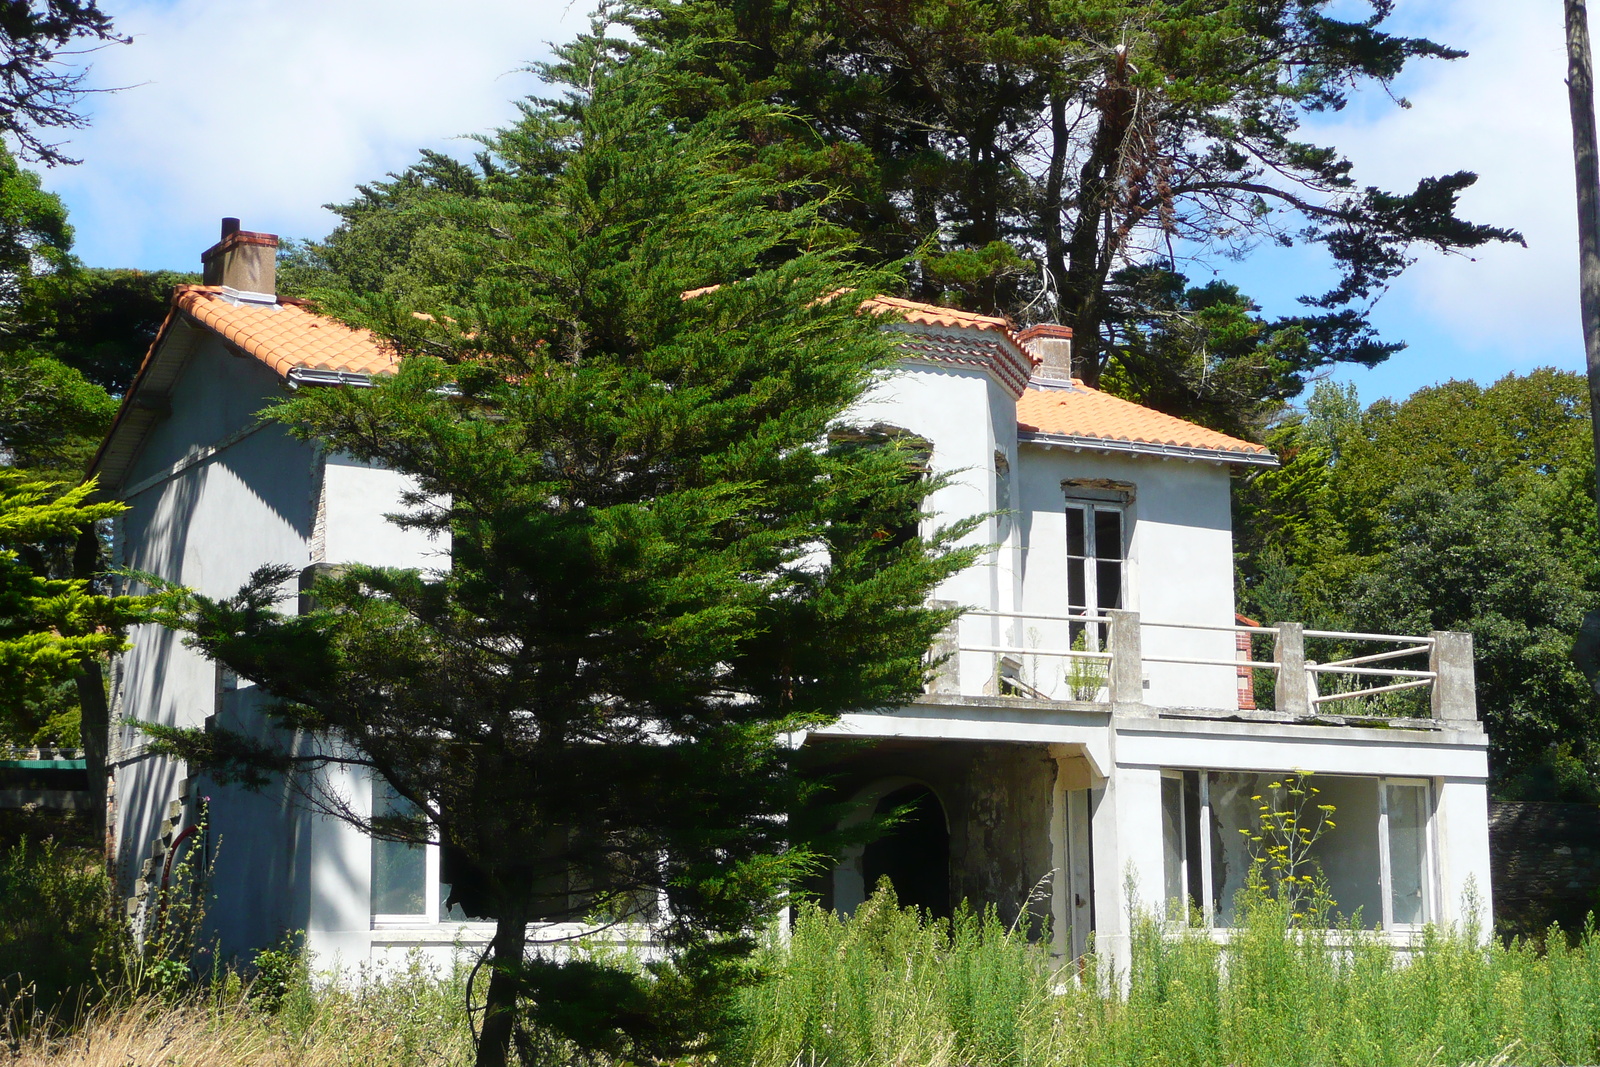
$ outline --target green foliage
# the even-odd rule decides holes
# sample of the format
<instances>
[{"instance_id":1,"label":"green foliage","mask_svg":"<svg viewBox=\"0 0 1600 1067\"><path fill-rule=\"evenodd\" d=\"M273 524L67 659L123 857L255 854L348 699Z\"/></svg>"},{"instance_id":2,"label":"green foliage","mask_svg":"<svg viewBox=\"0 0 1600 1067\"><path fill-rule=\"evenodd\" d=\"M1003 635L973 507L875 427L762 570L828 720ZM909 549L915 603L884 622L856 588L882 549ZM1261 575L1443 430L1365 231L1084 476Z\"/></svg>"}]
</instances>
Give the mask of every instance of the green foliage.
<instances>
[{"instance_id":1,"label":"green foliage","mask_svg":"<svg viewBox=\"0 0 1600 1067\"><path fill-rule=\"evenodd\" d=\"M309 992L311 976L302 932L287 934L277 948L259 950L255 953L252 963L254 974L249 986L249 998L266 1012L276 1014L293 998L301 998Z\"/></svg>"},{"instance_id":2,"label":"green foliage","mask_svg":"<svg viewBox=\"0 0 1600 1067\"><path fill-rule=\"evenodd\" d=\"M1253 860L1246 882L1247 891L1255 897L1244 902L1245 914L1269 901L1285 909L1290 926L1326 927L1336 904L1328 892L1327 880L1314 853L1315 845L1327 833L1337 828L1334 805L1318 802L1321 790L1309 782L1310 772L1297 772L1268 784L1266 793L1251 798L1257 805L1257 826L1253 830L1242 828L1238 831L1250 837Z\"/></svg>"},{"instance_id":3,"label":"green foliage","mask_svg":"<svg viewBox=\"0 0 1600 1067\"><path fill-rule=\"evenodd\" d=\"M1300 394L1309 375L1336 362L1354 362L1372 367L1403 346L1378 342L1358 315L1290 316L1268 321L1259 315L1259 308L1235 287L1220 280L1192 288L1183 274L1148 266L1126 268L1113 276L1105 327L1107 354L1101 385L1119 396L1246 439L1258 440L1288 400Z\"/></svg>"},{"instance_id":4,"label":"green foliage","mask_svg":"<svg viewBox=\"0 0 1600 1067\"><path fill-rule=\"evenodd\" d=\"M115 974L126 949L126 929L118 918L113 887L96 850L60 846L49 837L42 842L20 841L0 861L0 990L9 1007L12 1033L45 1020L69 1021L97 998L107 977Z\"/></svg>"},{"instance_id":5,"label":"green foliage","mask_svg":"<svg viewBox=\"0 0 1600 1067\"><path fill-rule=\"evenodd\" d=\"M1600 730L1600 710L1570 655L1581 619L1600 597L1587 388L1582 376L1542 369L1485 386L1456 381L1421 390L1400 404L1383 400L1362 411L1351 391L1320 385L1305 414L1289 419L1268 438L1284 466L1252 475L1239 486L1237 528L1244 610L1268 622L1298 618L1317 628L1403 633L1458 629L1474 635L1479 712L1489 728L1493 772L1499 784L1524 775L1557 743L1570 743L1572 757L1591 764Z\"/></svg>"},{"instance_id":6,"label":"green foliage","mask_svg":"<svg viewBox=\"0 0 1600 1067\"><path fill-rule=\"evenodd\" d=\"M1361 86L1388 86L1413 59L1462 57L1447 46L1382 31L1391 4L1374 0L1366 17L1330 2L1127 0L867 0L863 3L658 1L628 14L642 50L665 51L677 57L673 116L689 120L747 101L775 101L784 108L759 119L745 163L755 173L811 180L829 220L859 235L875 262L905 262L916 298L1073 326L1075 374L1094 384L1110 363L1125 359L1124 381L1158 399L1248 422L1258 404L1298 390L1310 370L1337 361L1378 362L1398 347L1376 339L1364 308L1405 266L1419 244L1450 252L1520 236L1458 219L1455 200L1476 178L1464 172L1423 180L1407 194L1356 186L1351 161L1302 137L1305 117L1341 109ZM1239 337L1249 309L1234 293L1200 291L1195 308L1176 292L1166 294L1167 324L1149 321L1162 307L1135 290L1186 251L1238 256L1261 240L1321 245L1340 272L1330 292L1308 296L1306 316L1242 330L1275 336ZM1197 404L1188 394L1207 378L1192 371L1221 355L1231 372ZM1134 323L1155 338L1119 337ZM1207 334L1232 351L1217 353L1203 343ZM1175 364L1153 362L1152 344Z\"/></svg>"},{"instance_id":7,"label":"green foliage","mask_svg":"<svg viewBox=\"0 0 1600 1067\"><path fill-rule=\"evenodd\" d=\"M1098 699L1098 694L1108 681L1110 669L1109 663L1104 660L1086 657L1070 657L1066 660L1065 681L1072 700L1093 701ZM1071 645L1072 651L1080 652L1088 650L1087 629L1074 638Z\"/></svg>"},{"instance_id":8,"label":"green foliage","mask_svg":"<svg viewBox=\"0 0 1600 1067\"><path fill-rule=\"evenodd\" d=\"M61 480L76 480L112 421L117 405L107 391L124 389L165 312L165 295L178 275L85 269L71 255L72 231L61 199L42 189L38 174L22 169L11 155L0 148L0 446L5 466L25 467Z\"/></svg>"},{"instance_id":9,"label":"green foliage","mask_svg":"<svg viewBox=\"0 0 1600 1067\"><path fill-rule=\"evenodd\" d=\"M440 573L347 566L315 583L313 612L278 615L289 571L267 568L231 601L168 592L166 622L189 631L192 645L284 700L271 713L284 728L337 743L308 756L215 732L158 731L162 748L257 784L265 773L316 767L329 751L373 770L426 816L373 821L344 809L334 812L383 837L422 841L430 823L483 874L471 913L492 916L519 941L528 920L632 915L663 894L670 910L659 932L669 957L651 968L654 991L674 990L638 1024L611 977L563 967L520 968L520 948L502 950L489 978L490 1020L503 1019L507 986L554 992L539 1008L583 1038L620 1029L636 1049L700 1044L726 989L743 981L754 933L812 855L785 819L809 789L795 769L788 733L921 691L925 650L951 613L926 607L928 591L973 558L949 547L973 525L917 532L926 497L942 483L922 476L913 448L855 439L829 444L851 405L897 361L892 341L846 292L882 292L884 277L853 266L814 206L787 207L788 186L726 165L747 148L740 131L766 114L751 106L680 128L662 121L663 91L649 63L614 66L581 44L565 54L594 72L561 101L528 105L519 124L490 138L482 189L433 188L409 209L427 248L394 265L402 281L369 291L322 290L322 306L389 339L405 357L394 377L368 389L304 390L267 414L307 437L415 479L403 525L450 538ZM582 1000L606 1017L603 1025L565 1007Z\"/></svg>"},{"instance_id":10,"label":"green foliage","mask_svg":"<svg viewBox=\"0 0 1600 1067\"><path fill-rule=\"evenodd\" d=\"M1592 931L1574 948L1555 937L1546 953L1526 943L1483 945L1475 928L1428 930L1403 954L1372 931L1293 928L1284 904L1263 898L1224 945L1201 931L1176 931L1149 917L1134 920L1130 972L1112 976L1094 956L1063 969L1043 945L989 921L924 922L881 892L845 921L809 906L801 911L787 940L772 940L761 959L771 979L746 993L739 1039L722 1059L762 1067L817 1063L861 1065L917 1064L1088 1065L1402 1065L1504 1061L1535 1064L1590 1063L1600 1052L1600 937Z\"/></svg>"},{"instance_id":11,"label":"green foliage","mask_svg":"<svg viewBox=\"0 0 1600 1067\"><path fill-rule=\"evenodd\" d=\"M747 990L742 999L742 1022L725 1058L754 1067L786 1067L794 1063L878 1064L1013 1063L1034 1061L1043 1051L1034 1044L1052 1029L1057 964L1024 934L1006 929L991 912L981 917L964 908L952 920L926 920L916 908L899 909L891 888L884 886L846 920L807 903L800 907L787 938L770 940L759 959L768 980Z\"/></svg>"},{"instance_id":12,"label":"green foliage","mask_svg":"<svg viewBox=\"0 0 1600 1067\"><path fill-rule=\"evenodd\" d=\"M52 358L26 350L0 350L0 445L7 451L10 465L64 480L83 471L115 415L117 404L103 389L85 380L79 370Z\"/></svg>"},{"instance_id":13,"label":"green foliage","mask_svg":"<svg viewBox=\"0 0 1600 1067\"><path fill-rule=\"evenodd\" d=\"M141 616L138 598L105 596L95 592L85 578L51 578L43 545L75 541L84 528L124 510L117 502L86 503L94 490L93 482L64 490L45 482L28 481L21 472L0 468L0 740L13 744L59 741L71 724L62 722L62 687L73 680L84 660L122 649L124 628Z\"/></svg>"},{"instance_id":14,"label":"green foliage","mask_svg":"<svg viewBox=\"0 0 1600 1067\"><path fill-rule=\"evenodd\" d=\"M31 275L23 283L21 305L6 347L53 360L79 373L86 382L111 396L125 393L168 313L174 286L199 282L199 275L185 272L90 268L74 262L64 269ZM108 417L99 432L109 425Z\"/></svg>"}]
</instances>

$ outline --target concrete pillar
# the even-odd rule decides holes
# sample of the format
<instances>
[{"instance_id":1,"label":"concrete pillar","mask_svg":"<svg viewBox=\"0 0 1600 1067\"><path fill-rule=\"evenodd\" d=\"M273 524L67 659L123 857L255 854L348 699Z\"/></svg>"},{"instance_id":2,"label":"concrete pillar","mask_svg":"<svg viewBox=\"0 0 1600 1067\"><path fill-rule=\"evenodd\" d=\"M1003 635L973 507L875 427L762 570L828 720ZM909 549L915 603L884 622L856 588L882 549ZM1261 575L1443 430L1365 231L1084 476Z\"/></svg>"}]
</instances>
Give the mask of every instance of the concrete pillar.
<instances>
[{"instance_id":1,"label":"concrete pillar","mask_svg":"<svg viewBox=\"0 0 1600 1067\"><path fill-rule=\"evenodd\" d=\"M959 629L961 622L959 616L941 630L935 638L930 650L931 660L935 665L931 676L925 684L925 692L932 694L957 694L961 692L960 682ZM956 602L945 600L930 600L929 607L937 610L950 609L957 606Z\"/></svg>"},{"instance_id":2,"label":"concrete pillar","mask_svg":"<svg viewBox=\"0 0 1600 1067\"><path fill-rule=\"evenodd\" d=\"M1436 903L1435 918L1441 923L1463 926L1470 920L1476 923L1479 937L1486 942L1493 932L1493 903L1489 845L1487 831L1488 792L1483 778L1446 778L1438 780L1433 839L1440 898Z\"/></svg>"},{"instance_id":3,"label":"concrete pillar","mask_svg":"<svg viewBox=\"0 0 1600 1067\"><path fill-rule=\"evenodd\" d=\"M1432 713L1434 718L1443 720L1474 721L1478 719L1475 695L1475 678L1472 639L1469 633L1436 631L1431 634L1434 642L1430 654L1429 668L1436 676L1432 690Z\"/></svg>"},{"instance_id":4,"label":"concrete pillar","mask_svg":"<svg viewBox=\"0 0 1600 1067\"><path fill-rule=\"evenodd\" d=\"M1163 855L1160 768L1151 767L1118 767L1113 768L1094 807L1092 833L1094 856L1094 913L1096 950L1117 980L1125 983L1131 961L1131 932L1133 919L1159 905L1163 887Z\"/></svg>"},{"instance_id":5,"label":"concrete pillar","mask_svg":"<svg viewBox=\"0 0 1600 1067\"><path fill-rule=\"evenodd\" d=\"M1123 610L1112 610L1107 612L1110 622L1109 650L1112 656L1109 674L1109 696L1112 705L1127 704L1142 705L1144 700L1142 674L1141 632L1138 612Z\"/></svg>"},{"instance_id":6,"label":"concrete pillar","mask_svg":"<svg viewBox=\"0 0 1600 1067\"><path fill-rule=\"evenodd\" d=\"M1304 642L1304 627L1302 623L1281 622L1276 625L1275 659L1278 664L1276 684L1276 711L1281 715L1304 716L1310 714L1309 688L1305 665Z\"/></svg>"}]
</instances>

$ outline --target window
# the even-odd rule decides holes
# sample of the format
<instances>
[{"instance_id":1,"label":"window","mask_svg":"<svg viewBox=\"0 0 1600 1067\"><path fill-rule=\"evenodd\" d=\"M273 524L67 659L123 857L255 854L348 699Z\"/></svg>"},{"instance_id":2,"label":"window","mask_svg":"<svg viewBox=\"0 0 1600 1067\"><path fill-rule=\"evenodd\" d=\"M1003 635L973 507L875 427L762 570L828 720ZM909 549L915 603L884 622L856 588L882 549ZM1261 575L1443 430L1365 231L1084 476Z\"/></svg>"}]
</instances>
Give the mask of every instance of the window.
<instances>
[{"instance_id":1,"label":"window","mask_svg":"<svg viewBox=\"0 0 1600 1067\"><path fill-rule=\"evenodd\" d=\"M1431 920L1428 870L1430 865L1427 838L1429 791L1426 781L1391 780L1384 782L1380 812L1380 839L1385 845L1385 880L1389 886L1386 902L1388 910L1384 917L1384 926L1425 924Z\"/></svg>"},{"instance_id":2,"label":"window","mask_svg":"<svg viewBox=\"0 0 1600 1067\"><path fill-rule=\"evenodd\" d=\"M828 448L830 455L868 467L876 463L889 462L895 469L897 487L877 491L871 499L847 502L836 516L831 548L848 550L864 540L885 551L896 551L919 536L925 487L921 484L928 474L932 448L928 441L898 427L881 424L862 428L837 428L829 433Z\"/></svg>"},{"instance_id":3,"label":"window","mask_svg":"<svg viewBox=\"0 0 1600 1067\"><path fill-rule=\"evenodd\" d=\"M1389 929L1424 924L1432 920L1432 865L1429 834L1431 799L1428 781L1315 774L1305 780L1319 790L1314 803L1334 805L1334 827L1319 838L1311 853L1325 875L1339 920L1359 919L1361 926ZM1270 796L1281 775L1236 772L1164 771L1162 780L1163 894L1170 917L1175 903L1198 905L1207 925L1237 926L1239 902L1254 858L1249 833L1259 827L1259 797Z\"/></svg>"},{"instance_id":4,"label":"window","mask_svg":"<svg viewBox=\"0 0 1600 1067\"><path fill-rule=\"evenodd\" d=\"M482 921L486 886L482 875L462 851L448 844L419 844L371 839L370 913L374 921L385 923L431 923L441 921ZM377 779L372 786L372 814L376 817L387 815L413 816L419 811L410 801L398 795L388 783Z\"/></svg>"},{"instance_id":5,"label":"window","mask_svg":"<svg viewBox=\"0 0 1600 1067\"><path fill-rule=\"evenodd\" d=\"M1123 606L1125 575L1124 505L1108 501L1070 499L1066 506L1067 534L1067 598L1069 615L1097 616ZM1083 647L1098 651L1100 644L1100 628L1082 623L1071 623L1069 633L1075 648L1083 637Z\"/></svg>"},{"instance_id":6,"label":"window","mask_svg":"<svg viewBox=\"0 0 1600 1067\"><path fill-rule=\"evenodd\" d=\"M1163 771L1161 783L1162 794L1164 867L1163 907L1165 916L1171 922L1188 922L1188 908L1204 899L1204 858L1198 844L1201 821L1200 777L1196 772Z\"/></svg>"}]
</instances>

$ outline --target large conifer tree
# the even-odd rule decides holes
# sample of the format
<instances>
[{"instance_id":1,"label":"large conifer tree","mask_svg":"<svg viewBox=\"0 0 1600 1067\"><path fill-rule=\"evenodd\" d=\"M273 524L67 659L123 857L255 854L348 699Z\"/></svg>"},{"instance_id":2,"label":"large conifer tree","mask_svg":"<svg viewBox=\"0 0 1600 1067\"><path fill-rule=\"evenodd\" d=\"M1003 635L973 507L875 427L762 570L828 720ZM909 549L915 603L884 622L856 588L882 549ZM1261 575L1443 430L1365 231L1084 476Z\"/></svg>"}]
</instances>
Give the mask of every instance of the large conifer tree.
<instances>
[{"instance_id":1,"label":"large conifer tree","mask_svg":"<svg viewBox=\"0 0 1600 1067\"><path fill-rule=\"evenodd\" d=\"M750 98L777 102L789 109L761 133L758 165L781 173L824 175L850 192L831 204L829 214L885 259L907 258L913 296L1074 327L1073 372L1091 384L1122 359L1141 363L1144 353L1126 348L1125 325L1151 307L1117 276L1128 266L1179 268L1190 257L1235 257L1263 241L1321 245L1339 274L1331 290L1306 295L1307 313L1272 325L1273 333L1293 327L1304 336L1296 377L1341 360L1375 365L1400 346L1382 342L1366 322L1366 306L1410 263L1416 247L1455 252L1520 237L1514 231L1467 222L1456 215L1458 195L1476 180L1468 171L1421 179L1410 192L1358 185L1353 163L1334 148L1309 141L1301 125L1308 116L1338 110L1363 86L1388 87L1413 59L1456 59L1466 54L1429 40L1385 32L1393 0L1348 4L1313 0L644 0L630 17L645 47L672 49L687 38L707 42L687 54L674 104L685 116ZM1193 415L1167 390L1134 398Z\"/></svg>"},{"instance_id":2,"label":"large conifer tree","mask_svg":"<svg viewBox=\"0 0 1600 1067\"><path fill-rule=\"evenodd\" d=\"M786 188L727 164L759 114L737 109L680 129L665 119L651 63L612 64L610 46L594 37L568 51L553 73L580 87L562 100L527 104L520 123L488 140L486 176L470 190L417 199L405 284L381 294L323 293L326 309L374 330L405 355L397 375L370 388L306 389L269 413L311 439L412 476L418 490L401 522L440 535L439 571L403 572L351 565L318 581L307 613L278 614L291 575L269 568L228 602L170 593L168 617L200 650L282 699L271 713L285 728L322 739L321 755L303 755L223 733L159 731L168 749L248 782L334 760L369 767L421 814L372 820L336 796L322 796L329 809L381 837L421 842L432 828L476 870L472 909L497 921L478 1063L499 1065L524 1020L642 1060L671 1054L710 1030L703 1008L740 973L753 933L812 854L796 812L806 788L790 764L794 732L919 693L929 644L949 615L925 606L929 590L971 558L949 547L970 525L902 538L932 487L911 450L837 427L896 357L890 339L858 305L886 279L857 269L813 206L786 211ZM524 963L529 922L587 916L647 918L660 898L666 907L655 919L670 957L648 981L588 964Z\"/></svg>"}]
</instances>

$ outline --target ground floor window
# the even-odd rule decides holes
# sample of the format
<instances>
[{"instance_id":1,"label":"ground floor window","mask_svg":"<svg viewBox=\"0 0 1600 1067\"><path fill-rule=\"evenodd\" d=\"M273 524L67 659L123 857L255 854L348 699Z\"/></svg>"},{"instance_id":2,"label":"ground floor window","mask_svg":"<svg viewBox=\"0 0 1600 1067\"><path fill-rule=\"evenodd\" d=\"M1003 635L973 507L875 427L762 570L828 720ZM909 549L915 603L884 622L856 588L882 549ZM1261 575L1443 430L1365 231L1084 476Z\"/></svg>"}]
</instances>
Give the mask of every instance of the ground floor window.
<instances>
[{"instance_id":1,"label":"ground floor window","mask_svg":"<svg viewBox=\"0 0 1600 1067\"><path fill-rule=\"evenodd\" d=\"M374 919L390 921L434 921L436 916L432 904L431 884L437 881L435 849L418 844L373 838L371 842L371 912ZM372 817L415 815L416 806L395 792L386 782L374 781L372 789Z\"/></svg>"},{"instance_id":2,"label":"ground floor window","mask_svg":"<svg viewBox=\"0 0 1600 1067\"><path fill-rule=\"evenodd\" d=\"M1368 928L1421 925L1432 920L1431 788L1427 780L1324 775L1303 778L1316 792L1300 801L1310 819L1326 818L1329 824L1308 852L1326 878L1339 921L1353 920ZM1198 922L1223 927L1234 926L1251 866L1262 849L1258 837L1264 801L1283 796L1284 774L1174 770L1162 773L1164 892L1169 918L1190 910Z\"/></svg>"},{"instance_id":3,"label":"ground floor window","mask_svg":"<svg viewBox=\"0 0 1600 1067\"><path fill-rule=\"evenodd\" d=\"M430 923L442 921L481 921L479 902L482 895L482 879L460 850L441 844L423 844L371 839L370 895L371 915L376 923ZM418 808L381 780L372 784L372 816L414 815Z\"/></svg>"}]
</instances>

